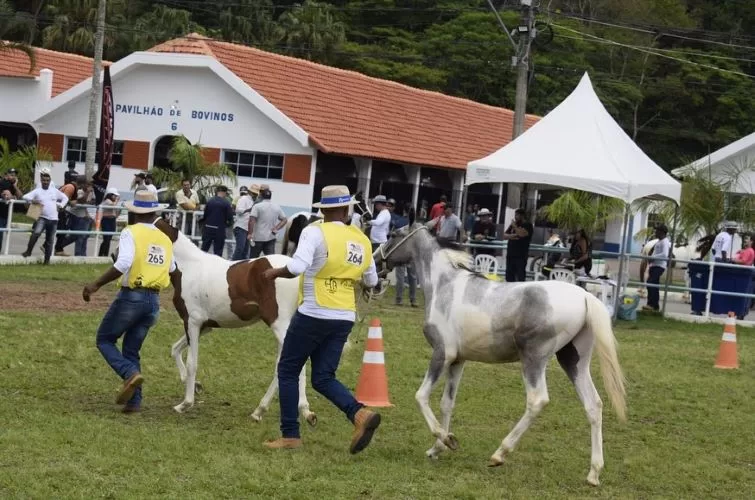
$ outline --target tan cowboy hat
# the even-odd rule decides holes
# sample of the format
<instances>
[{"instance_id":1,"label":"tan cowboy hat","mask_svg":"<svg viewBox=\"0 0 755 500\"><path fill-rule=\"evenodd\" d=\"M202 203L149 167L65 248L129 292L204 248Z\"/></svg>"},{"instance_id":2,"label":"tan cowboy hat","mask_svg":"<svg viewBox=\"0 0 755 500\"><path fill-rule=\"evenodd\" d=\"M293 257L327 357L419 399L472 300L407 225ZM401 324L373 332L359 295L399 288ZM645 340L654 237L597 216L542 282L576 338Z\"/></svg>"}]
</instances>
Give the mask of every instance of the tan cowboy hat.
<instances>
[{"instance_id":1,"label":"tan cowboy hat","mask_svg":"<svg viewBox=\"0 0 755 500\"><path fill-rule=\"evenodd\" d=\"M321 201L312 205L317 208L334 208L355 205L359 203L357 201L353 200L348 187L344 185L331 185L323 188L321 192Z\"/></svg>"},{"instance_id":2,"label":"tan cowboy hat","mask_svg":"<svg viewBox=\"0 0 755 500\"><path fill-rule=\"evenodd\" d=\"M156 193L146 190L140 190L135 193L133 201L128 201L124 203L125 208L130 212L138 214L143 214L156 212L167 208L167 204L160 204L158 201L158 197Z\"/></svg>"},{"instance_id":3,"label":"tan cowboy hat","mask_svg":"<svg viewBox=\"0 0 755 500\"><path fill-rule=\"evenodd\" d=\"M259 194L260 190L260 185L258 184L251 184L253 185L249 186L249 192L253 193L254 194Z\"/></svg>"}]
</instances>

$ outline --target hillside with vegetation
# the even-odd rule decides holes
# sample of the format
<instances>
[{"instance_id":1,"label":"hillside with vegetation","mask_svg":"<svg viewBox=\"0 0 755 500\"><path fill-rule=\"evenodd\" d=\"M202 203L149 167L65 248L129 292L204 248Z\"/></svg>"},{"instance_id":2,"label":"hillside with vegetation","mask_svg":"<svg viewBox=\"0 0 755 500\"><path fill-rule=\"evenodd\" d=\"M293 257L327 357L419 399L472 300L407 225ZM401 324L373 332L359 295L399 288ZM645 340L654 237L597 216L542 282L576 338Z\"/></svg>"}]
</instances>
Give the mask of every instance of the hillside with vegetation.
<instances>
[{"instance_id":1,"label":"hillside with vegetation","mask_svg":"<svg viewBox=\"0 0 755 500\"><path fill-rule=\"evenodd\" d=\"M533 46L528 112L544 115L568 95L584 72L588 71L604 104L632 138L656 161L668 170L755 131L755 2L748 0L546 0L536 1L538 35ZM328 2L277 0L108 0L105 59L116 60L138 50L194 32L219 39L283 53L493 105L513 108L516 73L510 62L515 53L487 0L343 0ZM92 55L98 0L0 0L0 37L6 49L23 44ZM521 16L518 0L493 1L504 24L515 31Z\"/></svg>"}]
</instances>

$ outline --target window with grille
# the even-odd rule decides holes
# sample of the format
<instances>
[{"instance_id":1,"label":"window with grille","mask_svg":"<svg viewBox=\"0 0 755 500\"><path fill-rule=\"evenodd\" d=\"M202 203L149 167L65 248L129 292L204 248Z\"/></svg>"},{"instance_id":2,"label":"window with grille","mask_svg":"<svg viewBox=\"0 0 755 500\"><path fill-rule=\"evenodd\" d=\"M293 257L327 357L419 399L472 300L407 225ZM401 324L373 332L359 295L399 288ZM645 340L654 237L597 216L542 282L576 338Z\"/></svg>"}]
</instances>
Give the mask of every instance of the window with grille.
<instances>
[{"instance_id":1,"label":"window with grille","mask_svg":"<svg viewBox=\"0 0 755 500\"><path fill-rule=\"evenodd\" d=\"M65 154L66 161L74 161L80 163L84 163L86 159L87 138L68 137L67 141L66 156ZM123 153L124 141L114 141L113 155L112 160L112 165L121 166L123 165ZM99 152L100 148L98 139L96 146L95 164L99 164L100 159Z\"/></svg>"},{"instance_id":2,"label":"window with grille","mask_svg":"<svg viewBox=\"0 0 755 500\"><path fill-rule=\"evenodd\" d=\"M224 150L223 155L223 162L240 177L251 177L265 179L278 180L282 179L284 156L277 154L259 153L246 151Z\"/></svg>"}]
</instances>

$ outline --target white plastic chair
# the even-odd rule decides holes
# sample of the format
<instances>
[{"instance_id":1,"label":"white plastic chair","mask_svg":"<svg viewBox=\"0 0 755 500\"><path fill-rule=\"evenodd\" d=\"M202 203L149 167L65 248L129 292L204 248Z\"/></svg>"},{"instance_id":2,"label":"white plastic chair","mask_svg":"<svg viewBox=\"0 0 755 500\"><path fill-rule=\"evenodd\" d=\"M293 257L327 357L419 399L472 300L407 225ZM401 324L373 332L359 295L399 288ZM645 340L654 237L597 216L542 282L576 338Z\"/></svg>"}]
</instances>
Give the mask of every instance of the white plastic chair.
<instances>
[{"instance_id":1,"label":"white plastic chair","mask_svg":"<svg viewBox=\"0 0 755 500\"><path fill-rule=\"evenodd\" d=\"M550 273L550 279L553 280L564 281L572 284L576 284L576 279L575 274L571 271L564 269L553 269Z\"/></svg>"},{"instance_id":2,"label":"white plastic chair","mask_svg":"<svg viewBox=\"0 0 755 500\"><path fill-rule=\"evenodd\" d=\"M498 274L498 263L495 257L490 255L480 254L475 257L474 263L475 269L478 273L487 274Z\"/></svg>"}]
</instances>

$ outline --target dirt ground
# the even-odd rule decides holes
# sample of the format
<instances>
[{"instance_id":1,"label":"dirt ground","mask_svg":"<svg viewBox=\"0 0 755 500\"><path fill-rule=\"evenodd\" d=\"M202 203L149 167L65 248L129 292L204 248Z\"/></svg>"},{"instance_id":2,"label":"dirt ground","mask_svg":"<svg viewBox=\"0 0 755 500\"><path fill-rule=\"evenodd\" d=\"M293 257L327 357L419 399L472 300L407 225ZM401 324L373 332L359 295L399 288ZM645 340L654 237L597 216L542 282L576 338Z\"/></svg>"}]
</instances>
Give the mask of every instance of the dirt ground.
<instances>
[{"instance_id":1,"label":"dirt ground","mask_svg":"<svg viewBox=\"0 0 755 500\"><path fill-rule=\"evenodd\" d=\"M108 285L92 296L89 303L84 302L82 295L83 285L58 282L45 282L43 288L40 283L5 282L0 288L0 311L17 311L32 312L36 311L53 312L71 312L103 310L108 307L116 292L115 287Z\"/></svg>"}]
</instances>

